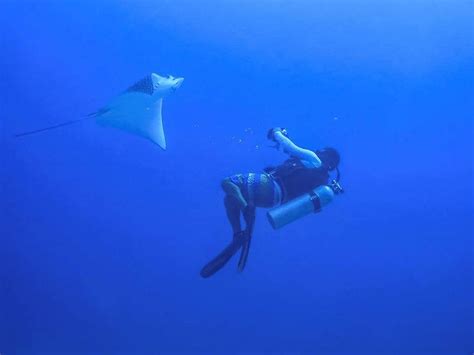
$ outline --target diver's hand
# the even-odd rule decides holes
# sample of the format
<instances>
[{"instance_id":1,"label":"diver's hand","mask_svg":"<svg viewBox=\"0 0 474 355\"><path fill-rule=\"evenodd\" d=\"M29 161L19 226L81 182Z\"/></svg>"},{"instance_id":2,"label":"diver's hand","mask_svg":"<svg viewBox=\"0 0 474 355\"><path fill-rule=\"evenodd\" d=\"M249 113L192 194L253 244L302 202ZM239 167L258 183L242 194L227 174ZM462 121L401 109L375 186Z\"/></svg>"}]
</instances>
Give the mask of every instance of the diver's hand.
<instances>
[{"instance_id":1,"label":"diver's hand","mask_svg":"<svg viewBox=\"0 0 474 355\"><path fill-rule=\"evenodd\" d=\"M274 141L274 142L278 142L275 136L277 133L281 133L283 136L288 137L288 133L286 129L284 128L278 127L274 127L276 128L272 128L268 131L267 136L268 139Z\"/></svg>"}]
</instances>

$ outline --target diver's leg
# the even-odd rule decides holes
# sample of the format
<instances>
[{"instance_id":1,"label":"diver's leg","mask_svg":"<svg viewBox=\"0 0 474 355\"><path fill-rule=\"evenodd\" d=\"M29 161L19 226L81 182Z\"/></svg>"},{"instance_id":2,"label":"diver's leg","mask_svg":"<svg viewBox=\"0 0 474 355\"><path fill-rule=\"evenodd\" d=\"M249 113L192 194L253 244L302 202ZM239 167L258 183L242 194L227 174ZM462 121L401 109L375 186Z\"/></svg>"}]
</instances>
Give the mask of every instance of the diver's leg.
<instances>
[{"instance_id":1,"label":"diver's leg","mask_svg":"<svg viewBox=\"0 0 474 355\"><path fill-rule=\"evenodd\" d=\"M234 235L234 238L241 234L240 212L245 210L248 206L248 202L244 197L242 192L241 187L246 188L244 187L247 182L245 175L239 174L224 179L221 184L222 188L226 194L224 201L226 209L227 216L232 227Z\"/></svg>"},{"instance_id":2,"label":"diver's leg","mask_svg":"<svg viewBox=\"0 0 474 355\"><path fill-rule=\"evenodd\" d=\"M244 242L244 233L242 232L240 219L241 209L239 202L233 195L225 195L224 202L227 216L233 231L233 239L222 252L205 265L201 271L201 276L206 278L211 276L223 267L242 246Z\"/></svg>"},{"instance_id":3,"label":"diver's leg","mask_svg":"<svg viewBox=\"0 0 474 355\"><path fill-rule=\"evenodd\" d=\"M227 178L222 181L221 186L225 193L229 196L233 196L236 200L241 210L248 206L246 205L248 204L246 200L243 196L240 187L229 178ZM237 176L233 176L236 177L240 177L238 174Z\"/></svg>"},{"instance_id":4,"label":"diver's leg","mask_svg":"<svg viewBox=\"0 0 474 355\"><path fill-rule=\"evenodd\" d=\"M246 226L245 230L250 234L253 232L253 229L255 221L256 208L252 205L248 205L243 211L243 215Z\"/></svg>"},{"instance_id":5,"label":"diver's leg","mask_svg":"<svg viewBox=\"0 0 474 355\"><path fill-rule=\"evenodd\" d=\"M242 248L238 264L238 271L241 272L244 270L247 261L251 243L255 221L255 215L256 209L253 205L248 205L246 209L243 212L243 216L245 221L246 227L243 233L244 241L242 245Z\"/></svg>"},{"instance_id":6,"label":"diver's leg","mask_svg":"<svg viewBox=\"0 0 474 355\"><path fill-rule=\"evenodd\" d=\"M252 174L251 178L249 178L249 188L248 186L249 193L252 197L247 207L243 211L243 215L246 225L244 233L244 240L238 264L238 269L241 273L245 268L249 253L255 221L256 207L270 207L274 204L275 198L274 182L266 174Z\"/></svg>"},{"instance_id":7,"label":"diver's leg","mask_svg":"<svg viewBox=\"0 0 474 355\"><path fill-rule=\"evenodd\" d=\"M227 217L231 225L233 232L234 236L239 233L241 232L240 210L240 206L235 197L228 195L226 195L224 199L224 203L226 211Z\"/></svg>"}]
</instances>

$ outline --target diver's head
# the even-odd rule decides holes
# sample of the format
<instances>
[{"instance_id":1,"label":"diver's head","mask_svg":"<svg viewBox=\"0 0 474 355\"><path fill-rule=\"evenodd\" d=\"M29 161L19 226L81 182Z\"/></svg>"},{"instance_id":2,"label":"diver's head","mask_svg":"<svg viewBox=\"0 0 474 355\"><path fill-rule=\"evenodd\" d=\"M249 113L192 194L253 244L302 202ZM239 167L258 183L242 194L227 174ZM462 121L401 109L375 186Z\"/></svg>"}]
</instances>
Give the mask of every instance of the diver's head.
<instances>
[{"instance_id":1,"label":"diver's head","mask_svg":"<svg viewBox=\"0 0 474 355\"><path fill-rule=\"evenodd\" d=\"M323 165L324 166L330 171L331 171L337 168L340 162L340 156L337 150L333 148L329 147L327 147L322 149L315 152L321 161Z\"/></svg>"}]
</instances>

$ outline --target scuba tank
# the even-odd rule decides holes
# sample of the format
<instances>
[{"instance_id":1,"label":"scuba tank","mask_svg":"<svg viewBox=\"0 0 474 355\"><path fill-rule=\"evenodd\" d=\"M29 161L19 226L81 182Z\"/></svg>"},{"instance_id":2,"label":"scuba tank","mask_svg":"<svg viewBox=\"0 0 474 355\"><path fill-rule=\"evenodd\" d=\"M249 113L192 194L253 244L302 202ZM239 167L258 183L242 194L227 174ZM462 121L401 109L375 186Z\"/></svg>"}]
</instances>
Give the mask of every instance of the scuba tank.
<instances>
[{"instance_id":1,"label":"scuba tank","mask_svg":"<svg viewBox=\"0 0 474 355\"><path fill-rule=\"evenodd\" d=\"M325 206L331 202L336 194L345 192L339 183L340 175L339 171L336 167L337 177L330 184L319 186L308 193L304 194L268 211L267 216L270 223L274 229L278 229L311 213L316 213L320 211L323 206Z\"/></svg>"}]
</instances>

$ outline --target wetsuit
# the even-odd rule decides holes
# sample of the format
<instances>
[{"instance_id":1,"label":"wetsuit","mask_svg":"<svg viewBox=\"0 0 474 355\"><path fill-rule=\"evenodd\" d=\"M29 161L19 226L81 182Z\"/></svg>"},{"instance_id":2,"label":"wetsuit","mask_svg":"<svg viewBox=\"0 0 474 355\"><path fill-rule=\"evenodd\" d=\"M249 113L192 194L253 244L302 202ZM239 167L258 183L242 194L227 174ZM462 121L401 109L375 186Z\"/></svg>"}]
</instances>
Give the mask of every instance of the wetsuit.
<instances>
[{"instance_id":1,"label":"wetsuit","mask_svg":"<svg viewBox=\"0 0 474 355\"><path fill-rule=\"evenodd\" d=\"M233 240L220 254L204 267L201 273L202 277L209 277L217 271L242 247L242 250L237 269L241 272L245 267L249 251L255 217L255 207L271 208L301 195L319 186L328 182L328 171L322 167L318 168L306 168L303 163L297 159L289 159L279 167L266 169L266 173L257 173L237 174L223 180L222 187L226 194L224 201L226 213L233 230ZM243 215L246 226L242 231L240 214Z\"/></svg>"},{"instance_id":2,"label":"wetsuit","mask_svg":"<svg viewBox=\"0 0 474 355\"><path fill-rule=\"evenodd\" d=\"M255 220L255 207L271 208L307 192L314 188L327 182L328 178L327 172L318 156L312 151L298 147L280 130L273 133L272 140L276 142L278 149L292 157L279 167L270 169L265 169L265 173L251 173L234 175L223 180L222 187L226 194L224 201L226 213L233 230L233 238L230 244L216 257L203 267L201 271L201 276L208 277L212 275L225 265L230 258L242 247L242 250L237 269L242 272L246 264ZM241 224L241 213L246 224L243 230Z\"/></svg>"}]
</instances>

